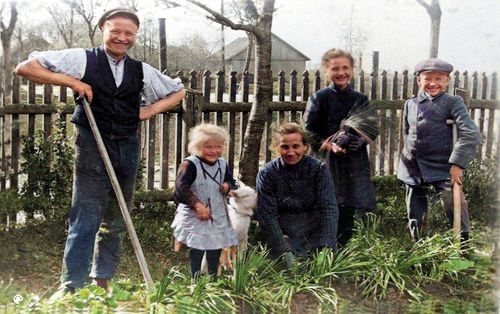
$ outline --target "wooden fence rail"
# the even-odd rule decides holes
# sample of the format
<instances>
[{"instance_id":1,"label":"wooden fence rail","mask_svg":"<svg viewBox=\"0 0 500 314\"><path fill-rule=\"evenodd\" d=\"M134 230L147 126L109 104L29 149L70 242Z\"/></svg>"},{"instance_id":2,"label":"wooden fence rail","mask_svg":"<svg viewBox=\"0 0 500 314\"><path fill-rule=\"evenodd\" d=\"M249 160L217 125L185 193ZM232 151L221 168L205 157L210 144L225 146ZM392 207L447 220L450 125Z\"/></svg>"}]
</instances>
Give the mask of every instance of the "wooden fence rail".
<instances>
[{"instance_id":1,"label":"wooden fence rail","mask_svg":"<svg viewBox=\"0 0 500 314\"><path fill-rule=\"evenodd\" d=\"M146 162L145 185L148 190L170 188L179 164L187 155L187 134L190 128L200 122L209 122L226 127L230 135L230 139L225 156L229 164L236 172L252 102L250 73L245 72L240 80L234 71L227 76L219 70L214 76L209 70L202 73L191 71L186 78L181 71L178 75L188 87L199 92L189 92L181 104L169 111L141 124L142 156ZM67 120L74 110L74 102L67 89L50 85L22 84L17 76L13 79L12 105L0 106L0 152L1 156L0 179L0 189L18 189L26 178L20 178L19 171L22 147L20 140L22 136L32 137L37 129L43 130L43 135L46 139L52 134L55 119ZM397 71L390 75L385 70L378 74L378 54L373 54L374 70L368 79L362 70L350 84L369 97L379 116L379 135L375 145L370 145L369 152L373 175L394 174L402 147L401 124L404 99L418 92L414 77L405 70L400 75ZM500 152L499 129L498 124L500 103L496 98L498 86L496 72L489 78L484 73L473 72L471 83L467 71L461 73L457 71L452 74L450 90L456 87L469 89L471 98L468 104L471 115L480 129L483 139L478 155L479 158L491 157ZM267 126L261 147L261 164L273 158L273 151L269 149L273 124L289 121L301 121L306 102L311 93L324 86L319 72L315 72L311 80L309 71L299 74L294 70L288 75L282 71L277 76L273 87L276 93L269 107ZM72 126L68 125L64 132L72 133Z\"/></svg>"}]
</instances>

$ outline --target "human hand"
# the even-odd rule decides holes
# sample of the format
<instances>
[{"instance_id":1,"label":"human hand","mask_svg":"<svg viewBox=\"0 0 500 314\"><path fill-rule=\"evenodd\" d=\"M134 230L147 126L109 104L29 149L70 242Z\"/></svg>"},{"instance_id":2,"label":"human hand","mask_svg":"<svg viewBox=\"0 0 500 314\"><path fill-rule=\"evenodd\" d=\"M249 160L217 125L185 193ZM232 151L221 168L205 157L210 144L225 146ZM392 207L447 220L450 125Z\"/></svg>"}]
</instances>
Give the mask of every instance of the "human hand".
<instances>
[{"instance_id":1,"label":"human hand","mask_svg":"<svg viewBox=\"0 0 500 314\"><path fill-rule=\"evenodd\" d=\"M196 214L199 219L203 221L208 220L212 218L210 208L207 207L201 203L197 203L196 205L195 203Z\"/></svg>"},{"instance_id":2,"label":"human hand","mask_svg":"<svg viewBox=\"0 0 500 314\"><path fill-rule=\"evenodd\" d=\"M151 106L141 107L140 106L139 120L142 121L150 119L157 115L158 113L152 104Z\"/></svg>"},{"instance_id":3,"label":"human hand","mask_svg":"<svg viewBox=\"0 0 500 314\"><path fill-rule=\"evenodd\" d=\"M451 183L452 187L455 182L456 182L461 185L462 185L462 183L461 179L463 175L463 169L460 167L456 165L452 165L450 169Z\"/></svg>"},{"instance_id":4,"label":"human hand","mask_svg":"<svg viewBox=\"0 0 500 314\"><path fill-rule=\"evenodd\" d=\"M346 154L347 152L348 151L344 148L343 148L335 143L332 143L331 146L331 151L335 154Z\"/></svg>"},{"instance_id":5,"label":"human hand","mask_svg":"<svg viewBox=\"0 0 500 314\"><path fill-rule=\"evenodd\" d=\"M340 131L336 133L332 140L333 143L338 145L339 146L344 149L347 149L349 145L350 140L350 136L344 131Z\"/></svg>"},{"instance_id":6,"label":"human hand","mask_svg":"<svg viewBox=\"0 0 500 314\"><path fill-rule=\"evenodd\" d=\"M70 86L71 89L82 98L85 97L89 103L91 103L93 98L93 92L91 86L85 83L78 80L74 79L73 83Z\"/></svg>"},{"instance_id":7,"label":"human hand","mask_svg":"<svg viewBox=\"0 0 500 314\"><path fill-rule=\"evenodd\" d=\"M230 188L229 184L225 182L220 185L220 190L223 194L227 194L229 192Z\"/></svg>"},{"instance_id":8,"label":"human hand","mask_svg":"<svg viewBox=\"0 0 500 314\"><path fill-rule=\"evenodd\" d=\"M353 135L349 138L351 138L349 142L349 151L358 151L361 147L362 145L366 143L366 140L362 137L360 137Z\"/></svg>"}]
</instances>

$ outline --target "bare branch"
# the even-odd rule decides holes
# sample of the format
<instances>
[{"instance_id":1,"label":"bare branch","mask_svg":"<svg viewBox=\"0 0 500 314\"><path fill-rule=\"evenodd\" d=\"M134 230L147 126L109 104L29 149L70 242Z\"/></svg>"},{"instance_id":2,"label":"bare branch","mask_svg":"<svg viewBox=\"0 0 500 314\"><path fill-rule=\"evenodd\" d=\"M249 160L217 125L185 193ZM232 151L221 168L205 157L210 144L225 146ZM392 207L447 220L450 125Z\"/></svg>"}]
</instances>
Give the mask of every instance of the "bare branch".
<instances>
[{"instance_id":1,"label":"bare branch","mask_svg":"<svg viewBox=\"0 0 500 314\"><path fill-rule=\"evenodd\" d=\"M255 28L253 25L245 24L238 24L233 22L233 21L217 12L211 9L207 6L195 0L185 0L188 2L194 5L195 5L211 14L211 16L206 16L206 18L220 24L230 27L231 29L238 30L243 30L248 32L255 33Z\"/></svg>"},{"instance_id":2,"label":"bare branch","mask_svg":"<svg viewBox=\"0 0 500 314\"><path fill-rule=\"evenodd\" d=\"M414 0L426 9L429 13L430 15L431 8L432 7L423 0Z\"/></svg>"}]
</instances>

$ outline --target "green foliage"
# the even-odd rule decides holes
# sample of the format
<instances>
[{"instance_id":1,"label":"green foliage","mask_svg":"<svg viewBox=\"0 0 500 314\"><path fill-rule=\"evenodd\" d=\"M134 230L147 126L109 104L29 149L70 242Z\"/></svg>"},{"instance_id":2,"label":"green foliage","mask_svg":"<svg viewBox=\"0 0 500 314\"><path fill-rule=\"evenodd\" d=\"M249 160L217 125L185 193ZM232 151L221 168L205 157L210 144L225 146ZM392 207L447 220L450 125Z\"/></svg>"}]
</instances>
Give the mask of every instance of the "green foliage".
<instances>
[{"instance_id":1,"label":"green foliage","mask_svg":"<svg viewBox=\"0 0 500 314\"><path fill-rule=\"evenodd\" d=\"M169 248L171 243L172 231L170 225L174 218L175 212L175 204L172 202L148 202L146 203L136 203L134 209L131 214L137 234L139 234L143 245L156 250L163 251ZM127 240L126 245L131 245Z\"/></svg>"},{"instance_id":2,"label":"green foliage","mask_svg":"<svg viewBox=\"0 0 500 314\"><path fill-rule=\"evenodd\" d=\"M8 215L13 215L23 210L23 203L21 199L15 190L7 190L3 191L0 191L0 218Z\"/></svg>"},{"instance_id":3,"label":"green foliage","mask_svg":"<svg viewBox=\"0 0 500 314\"><path fill-rule=\"evenodd\" d=\"M34 137L22 137L23 148L22 155L24 160L21 165L21 173L26 174L28 178L24 183L21 190L24 210L27 212L29 218L33 218L35 213L43 214L45 219L53 221L63 221L67 215L67 211L71 202L71 191L73 156L73 150L65 136L64 131L64 122L58 118L55 132L45 140L41 130L37 131Z\"/></svg>"},{"instance_id":4,"label":"green foliage","mask_svg":"<svg viewBox=\"0 0 500 314\"><path fill-rule=\"evenodd\" d=\"M470 164L468 168L464 171L463 190L469 205L469 212L472 220L485 224L493 225L495 219L498 206L496 199L499 186L499 178L497 173L498 165L493 159L488 159L484 160L474 159Z\"/></svg>"},{"instance_id":5,"label":"green foliage","mask_svg":"<svg viewBox=\"0 0 500 314\"><path fill-rule=\"evenodd\" d=\"M312 259L304 263L302 272L307 273L318 281L324 280L331 282L340 279L357 282L364 295L377 299L384 299L391 287L402 293L406 293L415 299L420 300L424 294L420 286L424 283L446 279L456 279L460 273L473 267L474 263L461 258L460 250L450 236L442 236L438 234L425 238L418 242L405 244L393 237L388 237L382 234L381 219L374 215L369 215L365 223L359 222L357 226L358 233L349 243L346 248L336 253L326 250L319 253Z\"/></svg>"}]
</instances>

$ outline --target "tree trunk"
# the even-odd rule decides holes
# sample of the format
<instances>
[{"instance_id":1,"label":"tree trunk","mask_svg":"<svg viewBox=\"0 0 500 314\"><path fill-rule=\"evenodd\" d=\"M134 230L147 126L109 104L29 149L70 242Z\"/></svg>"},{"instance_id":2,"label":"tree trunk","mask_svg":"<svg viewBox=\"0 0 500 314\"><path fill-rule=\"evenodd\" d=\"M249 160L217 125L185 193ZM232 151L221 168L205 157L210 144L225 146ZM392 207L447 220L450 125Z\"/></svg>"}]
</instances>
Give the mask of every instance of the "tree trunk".
<instances>
[{"instance_id":1,"label":"tree trunk","mask_svg":"<svg viewBox=\"0 0 500 314\"><path fill-rule=\"evenodd\" d=\"M250 114L245 136L243 152L239 163L240 175L240 179L248 185L255 186L257 172L259 165L258 165L261 142L265 125L267 118L268 106L272 99L271 50L272 45L271 36L272 14L264 17L260 20L257 28L255 52L255 97Z\"/></svg>"},{"instance_id":2,"label":"tree trunk","mask_svg":"<svg viewBox=\"0 0 500 314\"><path fill-rule=\"evenodd\" d=\"M244 67L241 73L245 73L245 71L248 71L250 64L252 53L252 51L254 47L254 35L251 33L247 32L248 42L248 46L247 48L245 60Z\"/></svg>"},{"instance_id":3,"label":"tree trunk","mask_svg":"<svg viewBox=\"0 0 500 314\"><path fill-rule=\"evenodd\" d=\"M439 9L439 14L434 16L431 16L431 38L430 57L433 58L437 58L438 54L439 43L440 27L440 21L441 13Z\"/></svg>"},{"instance_id":4,"label":"tree trunk","mask_svg":"<svg viewBox=\"0 0 500 314\"><path fill-rule=\"evenodd\" d=\"M244 81L244 77L245 73L249 70L250 62L251 62L252 52L254 49L254 36L251 32L247 32L248 43L245 60L244 65L241 72L241 79L239 87L239 91L243 90Z\"/></svg>"},{"instance_id":5,"label":"tree trunk","mask_svg":"<svg viewBox=\"0 0 500 314\"><path fill-rule=\"evenodd\" d=\"M3 57L2 69L3 73L3 90L4 94L3 103L4 105L8 105L12 104L12 99L11 95L12 89L12 71L10 63L11 48L10 41L10 37L8 41L2 41Z\"/></svg>"},{"instance_id":6,"label":"tree trunk","mask_svg":"<svg viewBox=\"0 0 500 314\"><path fill-rule=\"evenodd\" d=\"M431 39L430 50L430 58L437 58L438 54L439 39L440 27L440 21L442 12L441 11L439 0L432 0L430 4L423 0L416 0L419 4L425 8L430 17L431 21L430 35Z\"/></svg>"}]
</instances>

